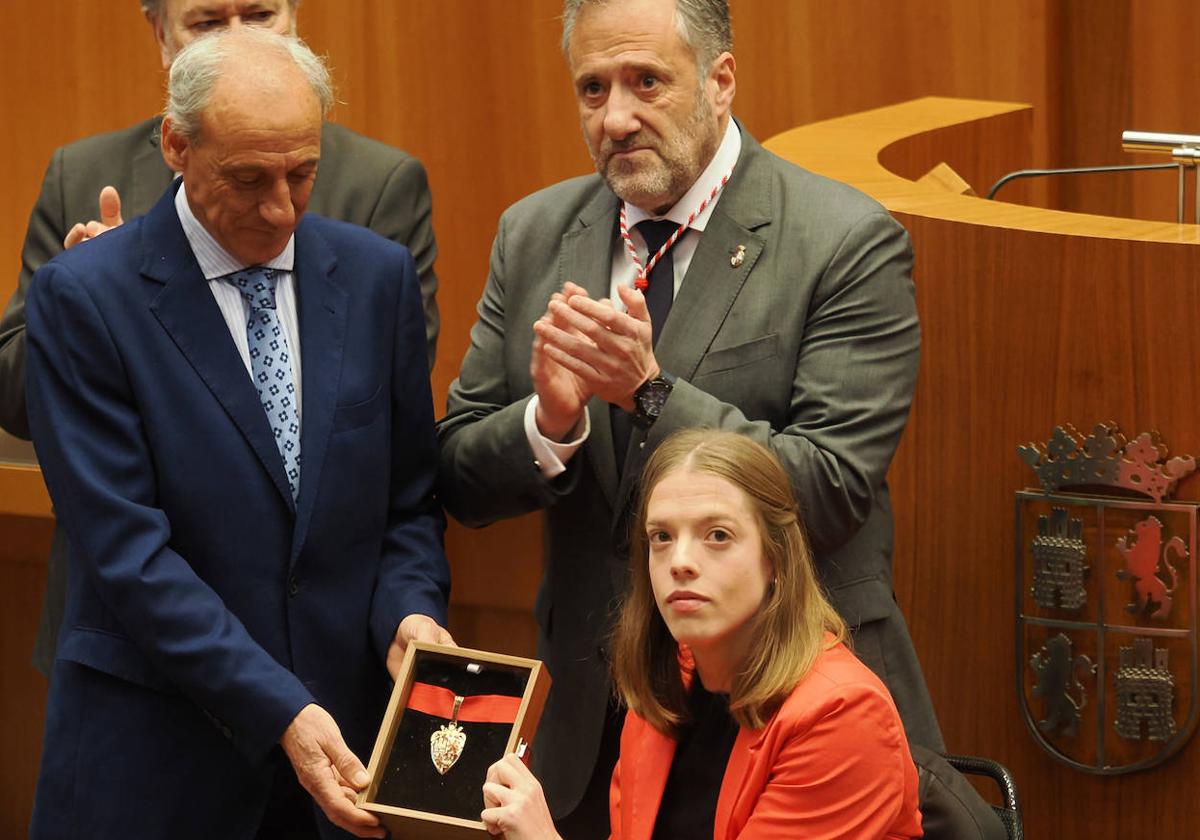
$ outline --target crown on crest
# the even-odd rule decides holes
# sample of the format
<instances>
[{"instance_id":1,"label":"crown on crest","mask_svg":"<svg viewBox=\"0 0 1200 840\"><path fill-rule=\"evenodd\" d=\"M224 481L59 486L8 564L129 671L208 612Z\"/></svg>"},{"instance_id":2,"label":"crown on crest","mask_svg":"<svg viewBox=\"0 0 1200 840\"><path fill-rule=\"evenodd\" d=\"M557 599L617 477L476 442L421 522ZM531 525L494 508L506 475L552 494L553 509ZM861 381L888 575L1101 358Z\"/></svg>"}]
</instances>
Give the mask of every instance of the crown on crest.
<instances>
[{"instance_id":1,"label":"crown on crest","mask_svg":"<svg viewBox=\"0 0 1200 840\"><path fill-rule=\"evenodd\" d=\"M1127 441L1114 422L1099 423L1085 439L1070 423L1056 427L1048 443L1032 443L1017 447L1017 453L1036 473L1043 490L1048 493L1071 487L1104 486L1117 487L1142 494L1160 502L1173 492L1178 482L1196 469L1195 459L1190 456L1168 457L1168 450L1157 432L1145 432Z\"/></svg>"}]
</instances>

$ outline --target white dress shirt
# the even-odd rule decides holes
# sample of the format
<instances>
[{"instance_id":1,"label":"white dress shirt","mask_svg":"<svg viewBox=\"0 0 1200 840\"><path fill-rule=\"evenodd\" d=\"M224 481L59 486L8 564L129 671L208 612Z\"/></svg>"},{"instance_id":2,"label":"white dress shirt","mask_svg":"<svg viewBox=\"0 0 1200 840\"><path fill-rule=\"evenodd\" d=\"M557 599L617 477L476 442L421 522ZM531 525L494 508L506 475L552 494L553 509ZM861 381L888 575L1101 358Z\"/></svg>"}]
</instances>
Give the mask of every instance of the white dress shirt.
<instances>
[{"instance_id":1,"label":"white dress shirt","mask_svg":"<svg viewBox=\"0 0 1200 840\"><path fill-rule=\"evenodd\" d=\"M247 337L247 325L250 315L249 305L236 287L220 278L249 267L223 249L195 216L186 197L186 186L181 184L175 199L177 213L187 239L227 325L235 345L245 365L248 376L253 376ZM294 233L280 254L264 265L277 271L276 302L277 316L285 332L295 387L298 417L302 416L301 359L294 277Z\"/></svg>"},{"instance_id":2,"label":"white dress shirt","mask_svg":"<svg viewBox=\"0 0 1200 840\"><path fill-rule=\"evenodd\" d=\"M648 260L647 246L636 225L642 221L667 219L680 224L686 224L690 216L732 170L740 154L741 144L740 132L731 117L723 138L712 160L689 190L665 215L656 216L628 203L624 203L629 232L643 266ZM543 436L537 428L535 416L538 400L536 393L528 404L524 416L524 428L538 467L545 477L552 478L566 470L565 465L587 438L590 431L590 422L586 411L567 442L559 443ZM672 248L674 282L673 295L677 295L708 221L722 193L718 194L688 226L689 233L678 240ZM618 235L613 244L610 299L617 308L625 310L617 291L621 285L632 286L639 271L627 254L623 239Z\"/></svg>"}]
</instances>

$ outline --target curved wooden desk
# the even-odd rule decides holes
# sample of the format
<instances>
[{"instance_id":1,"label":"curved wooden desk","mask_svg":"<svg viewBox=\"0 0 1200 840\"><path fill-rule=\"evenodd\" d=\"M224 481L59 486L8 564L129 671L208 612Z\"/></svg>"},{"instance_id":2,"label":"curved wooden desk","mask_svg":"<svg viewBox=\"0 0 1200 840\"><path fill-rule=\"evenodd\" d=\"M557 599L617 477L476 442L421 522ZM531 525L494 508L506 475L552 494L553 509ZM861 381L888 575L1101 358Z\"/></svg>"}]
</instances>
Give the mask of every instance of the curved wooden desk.
<instances>
[{"instance_id":1,"label":"curved wooden desk","mask_svg":"<svg viewBox=\"0 0 1200 840\"><path fill-rule=\"evenodd\" d=\"M50 501L39 469L34 465L6 464L0 465L0 515L42 518L52 518Z\"/></svg>"},{"instance_id":2,"label":"curved wooden desk","mask_svg":"<svg viewBox=\"0 0 1200 840\"><path fill-rule=\"evenodd\" d=\"M1198 227L1067 213L958 195L914 179L945 160L980 193L1007 171L1031 166L1031 108L1017 104L928 98L797 128L767 141L766 147L801 166L856 186L884 204L911 232L916 258L914 273L923 332L921 372L910 422L891 472L896 514L896 587L919 651L950 749L999 759L1013 770L1023 795L1029 836L1063 838L1141 836L1192 838L1200 821L1200 800L1189 791L1200 774L1200 748L1195 737L1174 758L1151 770L1118 777L1089 776L1053 761L1038 747L1024 725L1014 677L1030 680L1029 668L1014 665L1015 587L1014 492L1037 484L1035 475L1014 453L1019 444L1047 440L1054 426L1068 422L1085 431L1099 421L1116 420L1127 435L1158 429L1173 453L1200 454L1198 315L1200 311L1200 231ZM1174 497L1200 499L1200 478L1182 481ZM1176 703L1185 713L1191 701L1190 688L1179 687Z\"/></svg>"},{"instance_id":3,"label":"curved wooden desk","mask_svg":"<svg viewBox=\"0 0 1200 840\"><path fill-rule=\"evenodd\" d=\"M31 444L11 436L0 429L0 516L10 516L48 518L52 516L50 502Z\"/></svg>"},{"instance_id":4,"label":"curved wooden desk","mask_svg":"<svg viewBox=\"0 0 1200 840\"><path fill-rule=\"evenodd\" d=\"M42 518L52 518L50 500L32 452L32 448L26 443L0 432L0 516L12 516Z\"/></svg>"},{"instance_id":5,"label":"curved wooden desk","mask_svg":"<svg viewBox=\"0 0 1200 840\"><path fill-rule=\"evenodd\" d=\"M808 169L852 185L877 199L895 214L945 222L1084 237L1155 242L1200 243L1200 229L1196 226L1065 212L953 194L917 180L939 162L946 161L981 194L1005 173L1032 165L1032 106L1016 103L930 97L799 127L775 136L763 144L773 152ZM1005 189L1005 198L1022 195L1022 181Z\"/></svg>"}]
</instances>

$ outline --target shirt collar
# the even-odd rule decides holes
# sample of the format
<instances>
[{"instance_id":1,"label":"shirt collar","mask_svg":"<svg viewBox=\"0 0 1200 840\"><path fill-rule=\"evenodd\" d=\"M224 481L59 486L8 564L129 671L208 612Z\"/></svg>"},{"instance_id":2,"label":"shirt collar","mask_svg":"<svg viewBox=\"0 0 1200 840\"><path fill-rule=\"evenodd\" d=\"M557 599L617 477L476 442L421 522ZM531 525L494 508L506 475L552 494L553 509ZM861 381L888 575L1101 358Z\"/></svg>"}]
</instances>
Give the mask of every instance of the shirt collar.
<instances>
[{"instance_id":1,"label":"shirt collar","mask_svg":"<svg viewBox=\"0 0 1200 840\"><path fill-rule=\"evenodd\" d=\"M181 183L175 198L175 205L182 228L206 280L216 279L249 267L222 248L195 216L186 197L186 185ZM294 271L295 237L293 232L281 253L266 263L265 267L288 271Z\"/></svg>"},{"instance_id":2,"label":"shirt collar","mask_svg":"<svg viewBox=\"0 0 1200 840\"><path fill-rule=\"evenodd\" d=\"M740 154L741 144L740 132L731 116L728 122L724 136L713 158L686 194L663 216L655 216L629 203L625 203L628 227L632 228L642 221L649 219L667 219L681 225L686 223L690 215L733 168ZM716 197L691 222L690 229L703 231L722 193L718 192Z\"/></svg>"}]
</instances>

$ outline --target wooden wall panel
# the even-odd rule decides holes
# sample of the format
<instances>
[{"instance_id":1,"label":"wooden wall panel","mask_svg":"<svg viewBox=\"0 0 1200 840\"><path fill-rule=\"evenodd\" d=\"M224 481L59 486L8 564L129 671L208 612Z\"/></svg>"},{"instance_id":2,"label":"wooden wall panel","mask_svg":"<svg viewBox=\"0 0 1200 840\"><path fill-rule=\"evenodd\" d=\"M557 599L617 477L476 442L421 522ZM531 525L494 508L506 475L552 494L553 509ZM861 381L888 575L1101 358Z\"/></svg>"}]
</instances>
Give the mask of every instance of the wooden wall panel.
<instances>
[{"instance_id":1,"label":"wooden wall panel","mask_svg":"<svg viewBox=\"0 0 1200 840\"><path fill-rule=\"evenodd\" d=\"M796 125L926 95L1030 101L1042 106L1046 89L1046 8L1040 0L1009 0L999 3L941 0L896 0L884 4L870 0L840 0L836 3L734 0L735 50L740 75L736 110L759 136L770 136ZM1045 108L1039 108L1037 134L1044 134Z\"/></svg>"},{"instance_id":2,"label":"wooden wall panel","mask_svg":"<svg viewBox=\"0 0 1200 840\"><path fill-rule=\"evenodd\" d=\"M1061 91L1060 108L1070 113L1070 118L1061 118L1055 152L1051 156L1052 166L1084 166L1142 162L1125 156L1120 151L1120 135L1129 112L1132 86L1129 34L1132 9L1126 0L1098 0L1090 5L1089 14L1076 14L1078 4L1064 3L1055 6L1060 26L1056 69ZM1119 215L1129 207L1134 184L1145 179L1160 180L1172 176L1156 173L1069 176L1059 180L1058 207L1095 213ZM1088 94L1100 90L1106 93L1102 96Z\"/></svg>"},{"instance_id":3,"label":"wooden wall panel","mask_svg":"<svg viewBox=\"0 0 1200 840\"><path fill-rule=\"evenodd\" d=\"M1200 43L1200 21L1193 7L1173 4L1152 5L1140 4L1130 23L1130 73L1133 81L1128 99L1129 111L1121 128L1200 134L1200 115L1195 106L1195 85L1200 73L1195 64L1196 45ZM1143 218L1175 219L1174 182L1169 174L1142 175L1136 180L1130 214ZM1138 155L1129 158L1149 162L1156 159ZM1186 218L1193 220L1193 205L1189 203Z\"/></svg>"},{"instance_id":4,"label":"wooden wall panel","mask_svg":"<svg viewBox=\"0 0 1200 840\"><path fill-rule=\"evenodd\" d=\"M1200 120L1192 104L1197 73L1194 65L1195 45L1200 37L1200 24L1192 5L1178 0L1150 3L1133 0L1056 0L1048 4L1051 27L1048 62L1057 135L1049 139L1047 165L1060 166L1159 162L1165 158L1121 152L1120 133L1128 129L1200 134ZM1062 178L1054 206L1072 210L1167 220L1176 218L1175 179L1171 172L1140 173ZM1192 219L1191 196L1186 217Z\"/></svg>"},{"instance_id":5,"label":"wooden wall panel","mask_svg":"<svg viewBox=\"0 0 1200 840\"><path fill-rule=\"evenodd\" d=\"M135 0L101 3L72 0L46 4L0 3L0 151L0 182L4 189L0 209L0 296L6 301L16 282L21 247L30 210L36 198L43 173L53 148L85 135L122 128L148 116L160 107L160 78L158 53Z\"/></svg>"}]
</instances>

